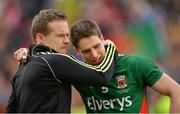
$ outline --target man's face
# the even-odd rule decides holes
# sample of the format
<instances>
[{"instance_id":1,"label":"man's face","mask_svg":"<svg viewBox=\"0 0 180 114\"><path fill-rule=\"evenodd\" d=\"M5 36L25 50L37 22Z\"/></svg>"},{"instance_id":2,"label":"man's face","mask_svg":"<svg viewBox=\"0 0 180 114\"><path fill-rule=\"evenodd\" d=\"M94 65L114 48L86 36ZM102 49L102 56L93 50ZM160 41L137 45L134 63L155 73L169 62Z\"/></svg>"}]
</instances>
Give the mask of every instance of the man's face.
<instances>
[{"instance_id":1,"label":"man's face","mask_svg":"<svg viewBox=\"0 0 180 114\"><path fill-rule=\"evenodd\" d=\"M62 20L57 20L50 22L48 25L49 29L50 27L51 32L46 36L45 35L44 41L44 45L45 45L52 48L53 49L59 53L63 54L67 54L69 46L70 41L69 36L69 27L67 22Z\"/></svg>"},{"instance_id":2,"label":"man's face","mask_svg":"<svg viewBox=\"0 0 180 114\"><path fill-rule=\"evenodd\" d=\"M86 61L87 62L90 64L95 65L99 64L103 59L105 54L105 51L104 42L103 38L99 38L98 36L94 35L91 36L86 38L83 38L79 41L77 51Z\"/></svg>"}]
</instances>

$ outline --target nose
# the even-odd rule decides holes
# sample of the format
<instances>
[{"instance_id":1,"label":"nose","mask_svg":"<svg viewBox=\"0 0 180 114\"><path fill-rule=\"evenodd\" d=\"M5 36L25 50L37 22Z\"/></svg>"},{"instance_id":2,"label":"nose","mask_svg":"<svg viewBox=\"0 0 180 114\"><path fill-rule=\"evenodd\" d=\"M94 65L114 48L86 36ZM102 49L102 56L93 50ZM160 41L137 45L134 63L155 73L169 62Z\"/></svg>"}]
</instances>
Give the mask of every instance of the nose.
<instances>
[{"instance_id":1,"label":"nose","mask_svg":"<svg viewBox=\"0 0 180 114\"><path fill-rule=\"evenodd\" d=\"M98 56L98 55L97 51L93 49L92 51L91 49L91 55L93 58L97 58Z\"/></svg>"},{"instance_id":2,"label":"nose","mask_svg":"<svg viewBox=\"0 0 180 114\"><path fill-rule=\"evenodd\" d=\"M65 35L64 39L64 43L69 43L70 41L69 36L67 35Z\"/></svg>"}]
</instances>

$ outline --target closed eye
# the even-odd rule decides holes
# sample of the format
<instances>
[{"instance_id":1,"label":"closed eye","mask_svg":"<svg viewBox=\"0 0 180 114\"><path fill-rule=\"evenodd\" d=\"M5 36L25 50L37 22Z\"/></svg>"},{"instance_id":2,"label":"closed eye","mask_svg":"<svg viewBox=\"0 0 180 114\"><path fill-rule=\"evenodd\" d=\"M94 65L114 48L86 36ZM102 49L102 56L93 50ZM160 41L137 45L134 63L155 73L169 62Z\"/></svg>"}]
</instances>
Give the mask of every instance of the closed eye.
<instances>
[{"instance_id":1,"label":"closed eye","mask_svg":"<svg viewBox=\"0 0 180 114\"><path fill-rule=\"evenodd\" d=\"M98 43L92 47L95 49L96 49L100 48L101 44L102 43ZM91 49L85 49L87 50L83 50L82 53L87 53L91 52Z\"/></svg>"},{"instance_id":2,"label":"closed eye","mask_svg":"<svg viewBox=\"0 0 180 114\"><path fill-rule=\"evenodd\" d=\"M89 49L85 49L87 50L83 50L82 53L88 53L92 50Z\"/></svg>"},{"instance_id":3,"label":"closed eye","mask_svg":"<svg viewBox=\"0 0 180 114\"><path fill-rule=\"evenodd\" d=\"M59 34L56 36L61 37L69 37L70 36L69 32L68 34Z\"/></svg>"},{"instance_id":4,"label":"closed eye","mask_svg":"<svg viewBox=\"0 0 180 114\"><path fill-rule=\"evenodd\" d=\"M93 48L98 49L99 48L101 44L99 43L94 46L93 47Z\"/></svg>"}]
</instances>

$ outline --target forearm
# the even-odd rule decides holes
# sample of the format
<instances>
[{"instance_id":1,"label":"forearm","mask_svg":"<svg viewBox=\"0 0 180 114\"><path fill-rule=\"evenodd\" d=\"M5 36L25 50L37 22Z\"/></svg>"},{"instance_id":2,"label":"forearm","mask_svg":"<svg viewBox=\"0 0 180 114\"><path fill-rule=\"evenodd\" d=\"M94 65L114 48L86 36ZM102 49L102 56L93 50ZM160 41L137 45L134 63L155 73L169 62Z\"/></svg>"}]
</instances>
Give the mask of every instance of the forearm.
<instances>
[{"instance_id":1,"label":"forearm","mask_svg":"<svg viewBox=\"0 0 180 114\"><path fill-rule=\"evenodd\" d=\"M101 86L106 84L111 78L113 76L115 64L116 62L116 57L117 53L116 48L112 45L108 45L105 56L103 60L100 65L94 66L90 65L79 61L69 56L57 54L54 54L53 59L51 56L48 56L47 58L45 58L48 63L52 69L56 78L60 80L74 84L91 85L99 85ZM51 57L52 58L48 58L48 57Z\"/></svg>"},{"instance_id":2,"label":"forearm","mask_svg":"<svg viewBox=\"0 0 180 114\"><path fill-rule=\"evenodd\" d=\"M170 96L170 113L180 113L180 86L178 87L177 88L177 89L175 93L172 93L174 94Z\"/></svg>"},{"instance_id":3,"label":"forearm","mask_svg":"<svg viewBox=\"0 0 180 114\"><path fill-rule=\"evenodd\" d=\"M160 93L162 94L170 97L170 112L173 113L180 113L180 107L179 109L180 105L180 85L174 80L169 76L167 74L163 73L163 76L162 74L161 78L151 87Z\"/></svg>"}]
</instances>

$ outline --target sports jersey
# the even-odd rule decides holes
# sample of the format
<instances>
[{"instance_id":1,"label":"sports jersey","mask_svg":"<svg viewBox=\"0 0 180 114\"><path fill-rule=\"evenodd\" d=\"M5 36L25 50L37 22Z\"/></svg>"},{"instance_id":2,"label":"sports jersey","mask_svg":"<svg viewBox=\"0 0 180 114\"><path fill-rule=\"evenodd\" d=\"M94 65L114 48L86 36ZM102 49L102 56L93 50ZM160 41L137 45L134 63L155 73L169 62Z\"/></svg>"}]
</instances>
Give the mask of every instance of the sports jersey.
<instances>
[{"instance_id":1,"label":"sports jersey","mask_svg":"<svg viewBox=\"0 0 180 114\"><path fill-rule=\"evenodd\" d=\"M16 74L12 81L13 91L9 100L9 103L7 107L7 112L20 112L37 113L41 112L46 113L59 112L63 112L70 113L71 97L71 84L90 85L97 86L101 86L106 84L108 80L110 80L113 75L113 71L115 64L114 58L116 54L115 55L116 49L112 44L107 46L105 58L100 65L94 66L86 64L75 59L67 55L62 54L58 54L57 52L50 48L42 45L32 45L30 48L30 56L28 56L27 63L22 64Z\"/></svg>"},{"instance_id":2,"label":"sports jersey","mask_svg":"<svg viewBox=\"0 0 180 114\"><path fill-rule=\"evenodd\" d=\"M154 64L148 59L141 57L137 56L125 55L118 55L118 62L116 65L114 74L107 86L97 87L91 86L87 87L75 85L76 89L79 91L82 98L85 104L86 110L89 113L148 113L147 99L146 92L146 88L147 86L151 86L157 82L160 78L162 75L162 73L155 64Z\"/></svg>"}]
</instances>

